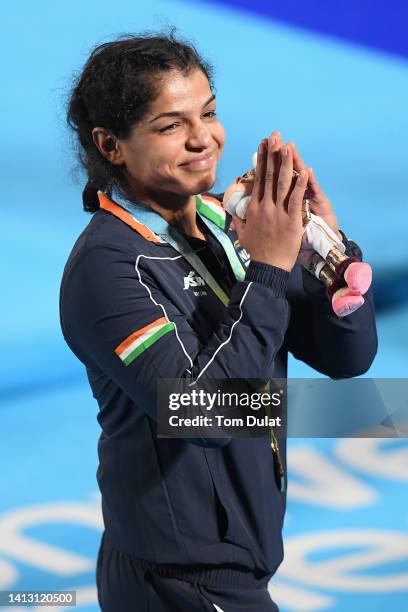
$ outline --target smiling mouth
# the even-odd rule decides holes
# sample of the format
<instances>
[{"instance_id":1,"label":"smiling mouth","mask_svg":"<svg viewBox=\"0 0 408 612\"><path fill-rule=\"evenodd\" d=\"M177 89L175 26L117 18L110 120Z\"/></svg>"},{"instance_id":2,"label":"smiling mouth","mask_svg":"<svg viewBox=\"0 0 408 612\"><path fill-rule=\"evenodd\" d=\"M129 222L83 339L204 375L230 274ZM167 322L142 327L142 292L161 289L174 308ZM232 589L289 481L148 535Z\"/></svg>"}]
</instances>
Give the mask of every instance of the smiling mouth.
<instances>
[{"instance_id":1,"label":"smiling mouth","mask_svg":"<svg viewBox=\"0 0 408 612\"><path fill-rule=\"evenodd\" d=\"M185 162L179 165L182 166L199 167L208 165L209 163L213 161L213 157L216 152L216 150L213 151L203 156L199 156L193 159L188 162Z\"/></svg>"}]
</instances>

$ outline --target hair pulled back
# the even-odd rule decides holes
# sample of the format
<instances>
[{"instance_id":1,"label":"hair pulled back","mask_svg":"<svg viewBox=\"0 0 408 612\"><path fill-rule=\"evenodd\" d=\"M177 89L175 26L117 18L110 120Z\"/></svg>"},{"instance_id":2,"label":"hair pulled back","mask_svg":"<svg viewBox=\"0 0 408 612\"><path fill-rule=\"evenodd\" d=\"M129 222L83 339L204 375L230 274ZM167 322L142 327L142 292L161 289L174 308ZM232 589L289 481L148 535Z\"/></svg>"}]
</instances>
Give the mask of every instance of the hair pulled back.
<instances>
[{"instance_id":1,"label":"hair pulled back","mask_svg":"<svg viewBox=\"0 0 408 612\"><path fill-rule=\"evenodd\" d=\"M201 58L194 46L190 43L175 38L175 28L167 34L155 34L125 35L113 41L102 44L94 48L81 73L75 81L71 91L67 109L67 124L75 132L78 148L79 160L88 177L88 181L83 191L83 208L89 212L95 212L100 207L96 191L101 190L110 195L114 187L126 195L127 183L123 167L112 164L99 151L93 141L92 134L93 128L99 126L107 129L118 138L125 139L129 136L132 128L146 113L150 105L159 94L160 80L165 72L177 70L187 75L193 69L200 69L207 77L212 88L212 67Z\"/></svg>"}]
</instances>

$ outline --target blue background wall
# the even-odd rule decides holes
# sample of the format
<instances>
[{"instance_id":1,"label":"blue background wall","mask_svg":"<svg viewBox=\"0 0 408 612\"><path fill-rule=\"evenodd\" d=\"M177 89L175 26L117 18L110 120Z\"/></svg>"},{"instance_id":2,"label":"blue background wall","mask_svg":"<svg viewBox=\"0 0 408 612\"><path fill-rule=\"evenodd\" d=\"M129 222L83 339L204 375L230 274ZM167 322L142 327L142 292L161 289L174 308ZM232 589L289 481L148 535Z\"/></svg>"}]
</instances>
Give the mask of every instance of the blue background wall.
<instances>
[{"instance_id":1,"label":"blue background wall","mask_svg":"<svg viewBox=\"0 0 408 612\"><path fill-rule=\"evenodd\" d=\"M81 68L92 46L122 33L175 25L215 64L219 113L229 136L216 187L221 190L247 166L260 138L275 129L295 141L334 204L343 230L362 245L366 260L374 265L380 347L378 356L367 377L407 377L408 365L408 222L406 194L407 156L408 40L404 33L408 15L405 2L313 2L183 1L131 2L126 0L61 4L45 1L38 3L19 2L3 10L2 55L2 243L3 314L1 319L0 406L2 428L0 494L0 589L77 588L82 609L96 610L93 572L101 525L95 478L97 437L96 406L87 387L82 368L63 343L58 324L58 289L63 266L74 240L89 218L81 210L82 176L73 174L74 160L64 121L64 106L73 71ZM407 513L408 448L405 441L307 441L291 442L289 457L292 483L286 525L287 557L270 590L285 610L403 610L408 608ZM314 376L310 369L292 359L291 376ZM316 464L313 479L301 466Z\"/></svg>"}]
</instances>

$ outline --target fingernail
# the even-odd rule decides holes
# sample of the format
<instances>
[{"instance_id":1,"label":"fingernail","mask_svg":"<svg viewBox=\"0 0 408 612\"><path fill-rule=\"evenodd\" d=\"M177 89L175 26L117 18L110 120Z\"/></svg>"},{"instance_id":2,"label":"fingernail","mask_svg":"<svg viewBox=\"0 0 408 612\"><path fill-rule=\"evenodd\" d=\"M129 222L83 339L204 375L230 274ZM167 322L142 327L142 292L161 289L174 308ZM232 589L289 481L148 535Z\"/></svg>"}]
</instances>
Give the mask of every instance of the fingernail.
<instances>
[{"instance_id":1,"label":"fingernail","mask_svg":"<svg viewBox=\"0 0 408 612\"><path fill-rule=\"evenodd\" d=\"M288 149L287 146L283 146L281 150L281 152L282 156L286 157L288 153Z\"/></svg>"},{"instance_id":2,"label":"fingernail","mask_svg":"<svg viewBox=\"0 0 408 612\"><path fill-rule=\"evenodd\" d=\"M276 139L273 135L273 137L271 137L270 142L271 146L275 145L276 141Z\"/></svg>"}]
</instances>

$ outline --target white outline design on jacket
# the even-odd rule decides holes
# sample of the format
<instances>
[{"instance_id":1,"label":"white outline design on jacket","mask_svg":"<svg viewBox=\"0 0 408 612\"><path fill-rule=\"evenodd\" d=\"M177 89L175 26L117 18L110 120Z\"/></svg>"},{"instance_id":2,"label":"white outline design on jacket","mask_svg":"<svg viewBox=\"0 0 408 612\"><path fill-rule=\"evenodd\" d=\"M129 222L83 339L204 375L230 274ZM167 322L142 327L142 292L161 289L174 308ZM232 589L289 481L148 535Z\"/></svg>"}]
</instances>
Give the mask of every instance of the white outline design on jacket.
<instances>
[{"instance_id":1,"label":"white outline design on jacket","mask_svg":"<svg viewBox=\"0 0 408 612\"><path fill-rule=\"evenodd\" d=\"M139 263L139 259L143 257L147 259L156 260L168 260L172 261L184 257L180 255L173 257L168 257L150 256L142 254L139 254L135 262L135 270L138 276L138 279L140 283L147 291L150 298L154 304L162 309L164 315L169 322L173 323L177 339L184 353L188 359L190 364L190 367L193 368L193 362L187 352L178 334L177 327L175 323L169 319L165 307L154 299L148 286L142 282L140 271L138 267ZM199 379L215 358L218 352L231 340L234 327L239 323L243 315L242 305L252 283L252 281L250 281L239 303L240 314L239 318L235 321L231 327L229 337L223 342L220 345L216 350L211 358L199 373L194 383ZM191 375L191 371L188 370Z\"/></svg>"}]
</instances>

